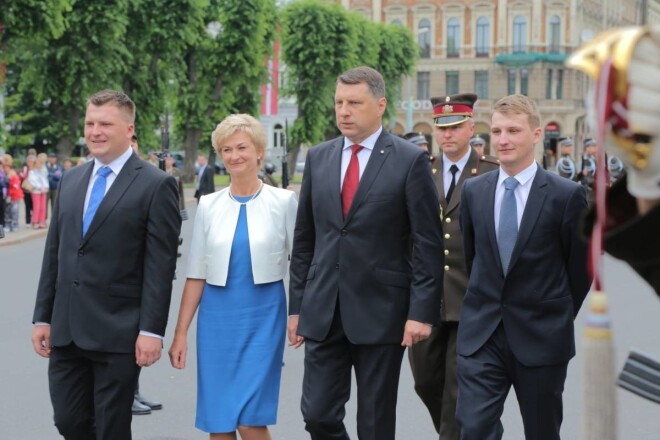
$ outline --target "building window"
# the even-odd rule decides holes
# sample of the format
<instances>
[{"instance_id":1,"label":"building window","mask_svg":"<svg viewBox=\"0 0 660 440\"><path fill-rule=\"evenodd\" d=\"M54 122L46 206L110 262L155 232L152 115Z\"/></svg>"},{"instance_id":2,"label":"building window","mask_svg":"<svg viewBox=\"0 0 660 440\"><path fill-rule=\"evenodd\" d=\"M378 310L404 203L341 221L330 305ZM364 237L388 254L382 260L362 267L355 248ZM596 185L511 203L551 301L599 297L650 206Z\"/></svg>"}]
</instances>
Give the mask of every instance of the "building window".
<instances>
[{"instance_id":1,"label":"building window","mask_svg":"<svg viewBox=\"0 0 660 440\"><path fill-rule=\"evenodd\" d=\"M391 24L394 25L403 25L402 21L399 19L395 19L393 20L392 20Z\"/></svg>"},{"instance_id":2,"label":"building window","mask_svg":"<svg viewBox=\"0 0 660 440\"><path fill-rule=\"evenodd\" d=\"M489 20L485 17L478 17L476 24L476 57L486 57L489 55L490 37L490 27Z\"/></svg>"},{"instance_id":3,"label":"building window","mask_svg":"<svg viewBox=\"0 0 660 440\"><path fill-rule=\"evenodd\" d=\"M431 48L430 42L431 40L431 30L430 21L427 19L423 19L419 21L418 30L418 44L420 47L420 58L430 58Z\"/></svg>"},{"instance_id":4,"label":"building window","mask_svg":"<svg viewBox=\"0 0 660 440\"><path fill-rule=\"evenodd\" d=\"M430 72L417 72L417 100L426 100L430 99Z\"/></svg>"},{"instance_id":5,"label":"building window","mask_svg":"<svg viewBox=\"0 0 660 440\"><path fill-rule=\"evenodd\" d=\"M553 15L550 19L549 26L549 34L548 41L549 47L548 49L549 53L560 53L561 49L560 44L560 19L557 15Z\"/></svg>"},{"instance_id":6,"label":"building window","mask_svg":"<svg viewBox=\"0 0 660 440\"><path fill-rule=\"evenodd\" d=\"M446 94L448 95L455 94L459 93L459 71L446 71Z\"/></svg>"},{"instance_id":7,"label":"building window","mask_svg":"<svg viewBox=\"0 0 660 440\"><path fill-rule=\"evenodd\" d=\"M520 93L523 95L527 96L528 94L528 82L529 84L528 78L529 74L527 69L522 69L520 72L521 88Z\"/></svg>"},{"instance_id":8,"label":"building window","mask_svg":"<svg viewBox=\"0 0 660 440\"><path fill-rule=\"evenodd\" d=\"M447 24L447 57L459 57L460 35L460 24L458 18L450 18Z\"/></svg>"},{"instance_id":9,"label":"building window","mask_svg":"<svg viewBox=\"0 0 660 440\"><path fill-rule=\"evenodd\" d=\"M527 26L526 19L524 16L519 15L514 18L513 25L513 52L515 53L526 52L526 44L527 40L526 31Z\"/></svg>"},{"instance_id":10,"label":"building window","mask_svg":"<svg viewBox=\"0 0 660 440\"><path fill-rule=\"evenodd\" d=\"M284 132L283 128L281 124L275 124L273 128L273 147L276 148L280 148L284 146Z\"/></svg>"},{"instance_id":11,"label":"building window","mask_svg":"<svg viewBox=\"0 0 660 440\"><path fill-rule=\"evenodd\" d=\"M509 95L517 93L516 92L516 70L509 70L508 73L508 82L507 80L508 93Z\"/></svg>"},{"instance_id":12,"label":"building window","mask_svg":"<svg viewBox=\"0 0 660 440\"><path fill-rule=\"evenodd\" d=\"M562 69L558 69L557 72L556 93L556 99L563 99L563 76L564 70Z\"/></svg>"},{"instance_id":13,"label":"building window","mask_svg":"<svg viewBox=\"0 0 660 440\"><path fill-rule=\"evenodd\" d=\"M475 71L475 85L474 89L479 99L489 99L489 82L488 84L489 78L488 71Z\"/></svg>"},{"instance_id":14,"label":"building window","mask_svg":"<svg viewBox=\"0 0 660 440\"><path fill-rule=\"evenodd\" d=\"M553 71L552 69L548 69L547 73L546 92L546 99L552 99L552 87L553 75Z\"/></svg>"}]
</instances>

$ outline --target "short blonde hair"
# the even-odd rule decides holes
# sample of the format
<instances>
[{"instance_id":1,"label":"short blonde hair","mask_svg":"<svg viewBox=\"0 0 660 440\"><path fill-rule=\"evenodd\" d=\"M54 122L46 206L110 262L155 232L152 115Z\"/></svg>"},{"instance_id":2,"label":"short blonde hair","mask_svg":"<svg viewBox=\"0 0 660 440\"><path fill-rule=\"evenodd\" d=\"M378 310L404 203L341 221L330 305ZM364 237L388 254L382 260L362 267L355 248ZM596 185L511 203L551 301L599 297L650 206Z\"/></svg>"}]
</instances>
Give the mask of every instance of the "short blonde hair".
<instances>
[{"instance_id":1,"label":"short blonde hair","mask_svg":"<svg viewBox=\"0 0 660 440\"><path fill-rule=\"evenodd\" d=\"M540 113L536 102L527 96L519 94L515 94L506 96L497 101L493 108L493 112L498 112L505 115L514 114L522 114L527 116L528 122L531 128L535 129L540 127Z\"/></svg>"},{"instance_id":2,"label":"short blonde hair","mask_svg":"<svg viewBox=\"0 0 660 440\"><path fill-rule=\"evenodd\" d=\"M255 118L248 114L231 114L221 121L216 127L212 134L212 144L218 155L222 155L220 149L223 142L229 137L238 132L243 132L249 135L255 146L258 154L262 158L258 161L261 163L265 155L266 143L266 133L261 123Z\"/></svg>"}]
</instances>

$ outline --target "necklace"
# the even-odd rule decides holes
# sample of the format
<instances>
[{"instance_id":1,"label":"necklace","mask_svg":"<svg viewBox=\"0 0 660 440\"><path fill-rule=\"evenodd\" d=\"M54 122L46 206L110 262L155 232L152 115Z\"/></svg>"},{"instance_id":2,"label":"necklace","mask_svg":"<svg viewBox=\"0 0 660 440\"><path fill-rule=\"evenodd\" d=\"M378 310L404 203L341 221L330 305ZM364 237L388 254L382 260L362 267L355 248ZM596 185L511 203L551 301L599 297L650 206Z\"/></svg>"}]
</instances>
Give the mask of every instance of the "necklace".
<instances>
[{"instance_id":1,"label":"necklace","mask_svg":"<svg viewBox=\"0 0 660 440\"><path fill-rule=\"evenodd\" d=\"M260 185L256 192L246 201L242 202L236 199L231 190L231 185L228 192L230 199L238 203L243 206L255 199L259 195L262 190L264 185L263 181L260 181Z\"/></svg>"}]
</instances>

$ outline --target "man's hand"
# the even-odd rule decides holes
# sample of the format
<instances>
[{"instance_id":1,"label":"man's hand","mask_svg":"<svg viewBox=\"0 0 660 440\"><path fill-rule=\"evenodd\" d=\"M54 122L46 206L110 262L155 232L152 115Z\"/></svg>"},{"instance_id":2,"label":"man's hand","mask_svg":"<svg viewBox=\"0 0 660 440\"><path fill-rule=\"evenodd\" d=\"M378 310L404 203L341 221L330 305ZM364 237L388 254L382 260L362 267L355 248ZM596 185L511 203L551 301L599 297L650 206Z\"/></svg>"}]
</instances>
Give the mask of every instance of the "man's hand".
<instances>
[{"instance_id":1,"label":"man's hand","mask_svg":"<svg viewBox=\"0 0 660 440\"><path fill-rule=\"evenodd\" d=\"M187 352L187 340L185 335L175 335L175 336L169 351L170 362L174 368L181 369L185 368Z\"/></svg>"},{"instance_id":2,"label":"man's hand","mask_svg":"<svg viewBox=\"0 0 660 440\"><path fill-rule=\"evenodd\" d=\"M295 348L299 348L304 342L304 337L298 335L297 332L298 324L299 320L299 316L291 316L288 320L287 330L289 342L289 346L293 346Z\"/></svg>"},{"instance_id":3,"label":"man's hand","mask_svg":"<svg viewBox=\"0 0 660 440\"><path fill-rule=\"evenodd\" d=\"M432 326L418 321L412 320L407 320L405 326L404 331L403 340L401 344L403 346L410 347L415 344L428 338L431 334Z\"/></svg>"},{"instance_id":4,"label":"man's hand","mask_svg":"<svg viewBox=\"0 0 660 440\"><path fill-rule=\"evenodd\" d=\"M160 358L162 350L162 340L151 336L139 335L136 342L136 362L139 367L147 367L152 365Z\"/></svg>"},{"instance_id":5,"label":"man's hand","mask_svg":"<svg viewBox=\"0 0 660 440\"><path fill-rule=\"evenodd\" d=\"M51 350L51 342L50 338L51 330L50 325L36 325L33 327L32 338L33 348L37 354L45 358L49 358Z\"/></svg>"}]
</instances>

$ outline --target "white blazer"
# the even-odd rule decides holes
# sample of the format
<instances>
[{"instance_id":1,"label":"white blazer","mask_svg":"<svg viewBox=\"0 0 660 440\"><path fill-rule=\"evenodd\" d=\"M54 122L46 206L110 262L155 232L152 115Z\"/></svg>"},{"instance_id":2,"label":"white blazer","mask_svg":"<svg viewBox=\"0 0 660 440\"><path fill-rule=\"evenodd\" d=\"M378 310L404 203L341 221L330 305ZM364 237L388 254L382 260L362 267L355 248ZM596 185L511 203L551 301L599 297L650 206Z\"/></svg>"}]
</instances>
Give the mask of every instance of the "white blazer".
<instances>
[{"instance_id":1,"label":"white blazer","mask_svg":"<svg viewBox=\"0 0 660 440\"><path fill-rule=\"evenodd\" d=\"M294 192L287 190L264 185L260 195L246 203L247 221L252 270L255 285L283 280L288 266L288 257L292 249L293 237L298 202ZM188 262L187 278L205 279L207 283L219 286L226 286L232 244L240 210L240 204L229 197L229 188L217 192L202 196L197 209Z\"/></svg>"}]
</instances>

